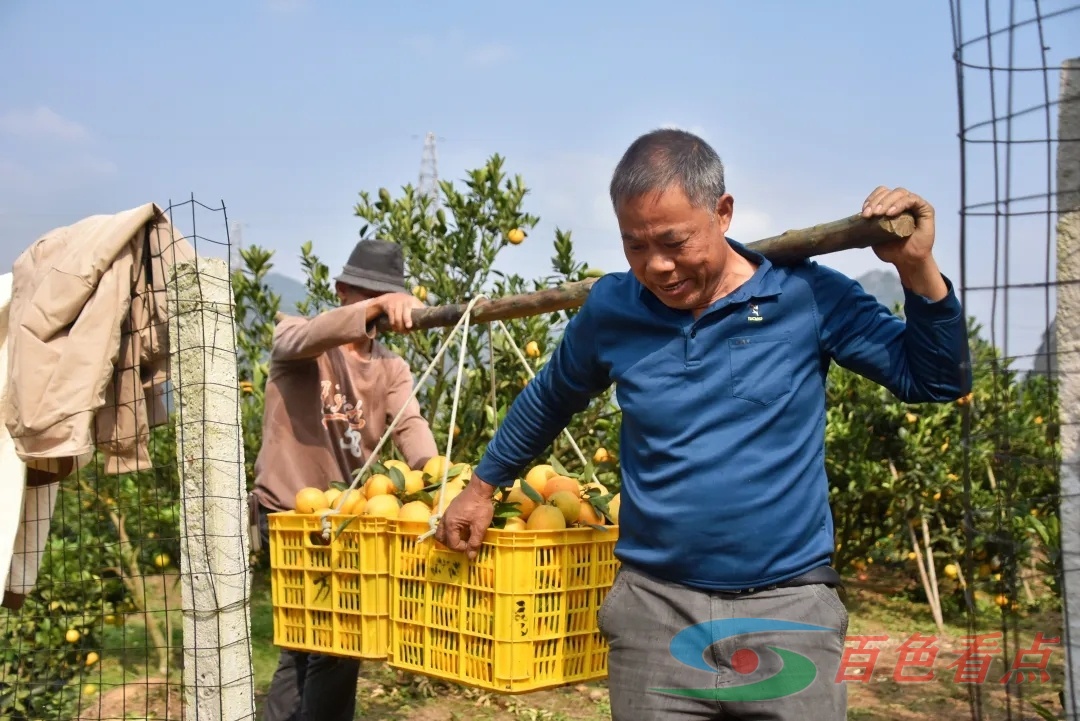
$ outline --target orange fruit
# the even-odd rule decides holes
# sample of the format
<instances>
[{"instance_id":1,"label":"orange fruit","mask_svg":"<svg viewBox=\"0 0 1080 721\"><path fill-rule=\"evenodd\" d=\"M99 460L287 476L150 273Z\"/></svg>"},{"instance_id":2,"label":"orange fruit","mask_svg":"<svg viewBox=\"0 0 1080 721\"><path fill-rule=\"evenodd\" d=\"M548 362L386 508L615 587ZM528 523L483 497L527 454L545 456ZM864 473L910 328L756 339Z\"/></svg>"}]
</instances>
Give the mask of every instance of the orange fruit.
<instances>
[{"instance_id":1,"label":"orange fruit","mask_svg":"<svg viewBox=\"0 0 1080 721\"><path fill-rule=\"evenodd\" d=\"M398 520L406 523L427 525L431 516L432 511L424 502L417 500L408 503L402 506L397 515Z\"/></svg>"},{"instance_id":2,"label":"orange fruit","mask_svg":"<svg viewBox=\"0 0 1080 721\"><path fill-rule=\"evenodd\" d=\"M578 521L581 509L581 499L573 491L559 490L552 494L548 500L548 504L557 508L561 512L564 517L566 526L572 525Z\"/></svg>"},{"instance_id":3,"label":"orange fruit","mask_svg":"<svg viewBox=\"0 0 1080 721\"><path fill-rule=\"evenodd\" d=\"M529 516L537 506L538 504L527 496L525 492L519 487L515 487L509 492L506 499L506 503L516 503L522 521L527 520Z\"/></svg>"},{"instance_id":4,"label":"orange fruit","mask_svg":"<svg viewBox=\"0 0 1080 721\"><path fill-rule=\"evenodd\" d=\"M465 484L461 479L448 482L441 488L433 494L433 502L432 507L435 509L442 508L444 511L456 497L464 490ZM440 500L445 493L445 501Z\"/></svg>"},{"instance_id":5,"label":"orange fruit","mask_svg":"<svg viewBox=\"0 0 1080 721\"><path fill-rule=\"evenodd\" d=\"M368 499L364 508L363 515L390 519L397 518L400 512L401 504L398 498L392 495L378 495Z\"/></svg>"},{"instance_id":6,"label":"orange fruit","mask_svg":"<svg viewBox=\"0 0 1080 721\"><path fill-rule=\"evenodd\" d=\"M344 515L360 515L363 513L367 500L362 489L350 489L344 492L339 512Z\"/></svg>"},{"instance_id":7,"label":"orange fruit","mask_svg":"<svg viewBox=\"0 0 1080 721\"><path fill-rule=\"evenodd\" d=\"M535 509L526 523L526 529L530 531L553 530L561 530L567 528L566 520L560 509L550 505L542 505Z\"/></svg>"},{"instance_id":8,"label":"orange fruit","mask_svg":"<svg viewBox=\"0 0 1080 721\"><path fill-rule=\"evenodd\" d=\"M417 493L427 485L424 480L423 471L419 470L410 470L404 474L405 476L405 493L410 494Z\"/></svg>"},{"instance_id":9,"label":"orange fruit","mask_svg":"<svg viewBox=\"0 0 1080 721\"><path fill-rule=\"evenodd\" d=\"M429 459L425 464L422 470L424 474L428 475L433 483L442 481L443 474L446 470L448 466L452 466L445 456L437 455Z\"/></svg>"},{"instance_id":10,"label":"orange fruit","mask_svg":"<svg viewBox=\"0 0 1080 721\"><path fill-rule=\"evenodd\" d=\"M619 493L616 493L608 503L608 515L611 520L613 525L618 526L619 522L619 512L621 504L621 498Z\"/></svg>"},{"instance_id":11,"label":"orange fruit","mask_svg":"<svg viewBox=\"0 0 1080 721\"><path fill-rule=\"evenodd\" d=\"M525 233L519 228L514 228L507 233L507 240L512 244L516 245L521 243L525 238Z\"/></svg>"},{"instance_id":12,"label":"orange fruit","mask_svg":"<svg viewBox=\"0 0 1080 721\"><path fill-rule=\"evenodd\" d=\"M506 520L503 530L512 531L522 531L527 530L526 522L519 517L511 517Z\"/></svg>"},{"instance_id":13,"label":"orange fruit","mask_svg":"<svg viewBox=\"0 0 1080 721\"><path fill-rule=\"evenodd\" d=\"M548 500L556 493L563 491L567 492L573 495L575 499L580 498L582 490L580 482L575 479L561 475L555 475L547 479L543 493L544 498Z\"/></svg>"},{"instance_id":14,"label":"orange fruit","mask_svg":"<svg viewBox=\"0 0 1080 721\"><path fill-rule=\"evenodd\" d=\"M545 490L548 479L557 474L553 467L547 464L543 464L533 467L526 475L524 481L543 497Z\"/></svg>"},{"instance_id":15,"label":"orange fruit","mask_svg":"<svg viewBox=\"0 0 1080 721\"><path fill-rule=\"evenodd\" d=\"M593 525L600 526L605 525L605 521L602 515L589 501L581 500L580 503L581 506L577 521L578 525Z\"/></svg>"},{"instance_id":16,"label":"orange fruit","mask_svg":"<svg viewBox=\"0 0 1080 721\"><path fill-rule=\"evenodd\" d=\"M369 500L377 496L396 494L397 488L393 481L389 476L382 474L373 474L367 480L364 485L365 496Z\"/></svg>"},{"instance_id":17,"label":"orange fruit","mask_svg":"<svg viewBox=\"0 0 1080 721\"><path fill-rule=\"evenodd\" d=\"M328 508L328 504L324 492L319 489L312 487L306 487L297 492L294 502L294 507L297 513L304 514L311 514Z\"/></svg>"}]
</instances>

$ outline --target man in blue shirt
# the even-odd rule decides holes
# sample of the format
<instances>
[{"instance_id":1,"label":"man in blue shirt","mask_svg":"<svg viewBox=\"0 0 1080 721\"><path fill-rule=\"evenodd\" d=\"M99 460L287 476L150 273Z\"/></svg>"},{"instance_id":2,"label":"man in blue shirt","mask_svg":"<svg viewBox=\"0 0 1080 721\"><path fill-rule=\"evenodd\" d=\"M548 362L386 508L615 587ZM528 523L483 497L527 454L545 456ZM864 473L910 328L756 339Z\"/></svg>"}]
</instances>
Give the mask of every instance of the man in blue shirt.
<instances>
[{"instance_id":1,"label":"man in blue shirt","mask_svg":"<svg viewBox=\"0 0 1080 721\"><path fill-rule=\"evenodd\" d=\"M492 518L495 490L510 485L572 418L613 382L622 413L620 538L616 550L622 568L600 612L599 624L608 642L612 717L617 721L681 718L844 719L847 688L836 680L849 618L836 589L840 579L830 566L834 540L824 460L826 374L832 361L879 383L905 402L947 402L965 395L971 387L966 321L956 295L933 258L934 210L925 200L903 189L876 188L863 203L863 217L892 217L910 210L918 220L913 236L875 247L878 258L896 267L905 290L905 323L854 281L811 260L781 267L726 237L735 202L725 188L722 162L710 145L688 132L662 129L633 142L614 172L610 190L630 271L603 276L569 325L550 361L516 399L464 492L448 505L436 539L473 557Z\"/></svg>"}]
</instances>

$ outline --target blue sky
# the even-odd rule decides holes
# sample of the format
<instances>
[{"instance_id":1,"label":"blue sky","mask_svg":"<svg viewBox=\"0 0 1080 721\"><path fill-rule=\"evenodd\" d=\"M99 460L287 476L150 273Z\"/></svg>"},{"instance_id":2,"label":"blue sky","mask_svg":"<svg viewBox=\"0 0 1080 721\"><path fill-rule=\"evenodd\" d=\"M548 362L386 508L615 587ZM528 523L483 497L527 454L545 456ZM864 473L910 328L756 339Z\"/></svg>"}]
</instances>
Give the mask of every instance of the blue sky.
<instances>
[{"instance_id":1,"label":"blue sky","mask_svg":"<svg viewBox=\"0 0 1080 721\"><path fill-rule=\"evenodd\" d=\"M416 183L425 133L437 133L440 177L454 180L498 151L533 189L527 205L543 222L524 245L506 251L501 267L528 275L548 265L553 227L571 228L583 258L609 271L626 268L605 188L615 161L636 135L660 125L675 124L701 133L720 151L737 205L731 236L745 241L857 212L865 195L877 184L902 185L928 197L939 210L938 259L946 273L958 280L959 182L956 85L948 1L874 2L711 2L381 3L320 0L191 0L162 12L158 3L109 4L31 0L0 1L0 67L6 70L0 101L0 270L43 232L91 214L195 196L209 205L223 199L245 242L277 249L278 270L296 276L298 245L307 239L335 270L356 241L359 223L351 212L359 191ZM1047 228L1012 226L1013 281L1043 280ZM1031 352L1045 323L1041 293L1027 311L1009 310L1010 353ZM1044 29L1051 64L1077 52L1080 18L1075 14L1049 21ZM1026 160L1014 159L1012 195L1046 191L1046 148ZM992 227L977 227L978 256L969 268L969 286L991 282ZM824 261L853 275L881 265L870 251L852 251ZM971 73L971 117L989 118L986 73ZM978 198L993 198L988 156L974 160L969 182ZM1036 37L1017 33L1017 61L1039 62ZM1042 74L1027 75L1015 105L1042 92ZM965 22L985 23L981 2L966 1ZM969 310L989 322L989 298L972 297ZM1072 4L1043 1L1043 13ZM1020 15L1031 15L1030 3L1017 2Z\"/></svg>"}]
</instances>

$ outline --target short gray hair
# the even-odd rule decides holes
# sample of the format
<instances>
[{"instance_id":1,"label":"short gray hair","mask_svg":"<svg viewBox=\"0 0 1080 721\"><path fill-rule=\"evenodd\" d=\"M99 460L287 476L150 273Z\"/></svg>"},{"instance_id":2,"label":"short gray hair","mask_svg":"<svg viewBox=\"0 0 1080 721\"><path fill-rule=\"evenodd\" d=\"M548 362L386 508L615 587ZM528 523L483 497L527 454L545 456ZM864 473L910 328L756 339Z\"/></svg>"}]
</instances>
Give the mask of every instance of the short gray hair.
<instances>
[{"instance_id":1,"label":"short gray hair","mask_svg":"<svg viewBox=\"0 0 1080 721\"><path fill-rule=\"evenodd\" d=\"M714 149L703 139L687 131L666 128L652 131L637 138L629 147L616 167L610 185L610 195L613 206L617 209L620 203L626 199L648 193L664 191L676 185L680 187L695 207L713 209L725 192L724 169L722 161Z\"/></svg>"}]
</instances>

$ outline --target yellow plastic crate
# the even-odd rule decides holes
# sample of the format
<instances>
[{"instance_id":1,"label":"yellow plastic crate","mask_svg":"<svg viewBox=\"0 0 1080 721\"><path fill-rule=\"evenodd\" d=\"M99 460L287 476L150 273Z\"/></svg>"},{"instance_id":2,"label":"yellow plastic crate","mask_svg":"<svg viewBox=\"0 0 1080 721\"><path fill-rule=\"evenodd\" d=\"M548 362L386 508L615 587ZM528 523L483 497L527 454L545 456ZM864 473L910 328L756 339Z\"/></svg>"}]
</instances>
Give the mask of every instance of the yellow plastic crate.
<instances>
[{"instance_id":1,"label":"yellow plastic crate","mask_svg":"<svg viewBox=\"0 0 1080 721\"><path fill-rule=\"evenodd\" d=\"M275 645L294 650L365 659L385 659L388 655L390 584L390 539L385 519L360 516L332 515L331 520L331 541L322 539L322 521L318 515L286 512L269 514L270 561Z\"/></svg>"},{"instance_id":2,"label":"yellow plastic crate","mask_svg":"<svg viewBox=\"0 0 1080 721\"><path fill-rule=\"evenodd\" d=\"M476 559L470 563L464 554L448 551L429 538L418 544L416 538L424 529L390 520L391 550L391 636L389 666L505 694L513 694L607 678L608 647L597 626L597 614L612 584L619 565L614 553L619 528L604 530L585 528L538 532L489 530Z\"/></svg>"}]
</instances>

